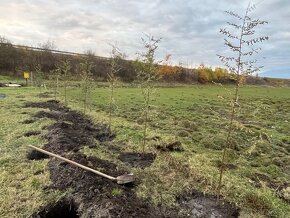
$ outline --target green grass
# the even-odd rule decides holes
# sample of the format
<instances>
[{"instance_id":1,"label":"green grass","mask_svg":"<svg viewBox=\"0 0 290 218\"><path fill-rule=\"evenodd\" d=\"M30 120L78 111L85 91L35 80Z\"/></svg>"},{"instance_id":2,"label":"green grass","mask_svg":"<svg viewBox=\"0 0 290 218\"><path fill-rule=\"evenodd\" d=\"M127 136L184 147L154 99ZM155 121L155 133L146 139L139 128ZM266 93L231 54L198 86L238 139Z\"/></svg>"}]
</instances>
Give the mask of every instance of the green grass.
<instances>
[{"instance_id":1,"label":"green grass","mask_svg":"<svg viewBox=\"0 0 290 218\"><path fill-rule=\"evenodd\" d=\"M20 83L25 84L25 79L24 81L23 77L19 76L12 76L4 75L0 75L0 82L3 83L10 83L8 82L15 83Z\"/></svg>"},{"instance_id":2,"label":"green grass","mask_svg":"<svg viewBox=\"0 0 290 218\"><path fill-rule=\"evenodd\" d=\"M176 196L187 190L196 189L208 193L214 194L217 184L219 171L217 165L221 157L221 150L224 145L230 107L228 91L234 87L201 86L190 86L162 87L157 89L152 102L149 132L149 138L160 136L160 141L149 140L146 150L157 153L157 157L152 166L143 170L135 169L131 171L143 180L137 190L140 197L148 198L157 205L161 201L168 205L173 205ZM290 133L290 88L280 87L253 86L241 88L240 109L235 122L236 132L233 139L233 149L230 150L227 162L234 164L238 168L226 171L224 179L224 185L221 192L225 199L236 204L242 208L242 217L261 217L265 216L280 217L290 217L290 205L279 198L275 189L284 183L290 181ZM21 135L28 130L40 130L42 126L49 124L50 120L40 120L35 123L24 125L18 123L40 109L20 108L24 101L33 101L48 100L36 97L40 90L33 88L0 88L0 93L7 94L8 98L0 100L1 142L0 203L0 217L27 217L41 205L60 197L62 193L44 193L42 188L49 183L48 172L46 166L47 160L41 161L28 161L25 157L27 149L26 144L40 145L45 142L38 136L26 138ZM141 90L135 87L118 87L115 98L117 107L114 113L113 122L113 128L117 134L117 138L113 141L127 151L141 151L142 129L142 97ZM109 108L109 90L102 85L94 89L91 95L91 102L88 114L95 121L107 121ZM160 153L155 149L154 144L169 142L176 140L182 141L185 152ZM70 87L68 91L69 106L82 111L81 92L76 82L74 87ZM90 155L98 155L105 159L118 162L117 158L111 155L108 151L101 148L91 149L86 148L82 151ZM33 175L37 170L44 170L43 174ZM28 111L30 114L21 114ZM118 196L117 192L111 194Z\"/></svg>"}]
</instances>

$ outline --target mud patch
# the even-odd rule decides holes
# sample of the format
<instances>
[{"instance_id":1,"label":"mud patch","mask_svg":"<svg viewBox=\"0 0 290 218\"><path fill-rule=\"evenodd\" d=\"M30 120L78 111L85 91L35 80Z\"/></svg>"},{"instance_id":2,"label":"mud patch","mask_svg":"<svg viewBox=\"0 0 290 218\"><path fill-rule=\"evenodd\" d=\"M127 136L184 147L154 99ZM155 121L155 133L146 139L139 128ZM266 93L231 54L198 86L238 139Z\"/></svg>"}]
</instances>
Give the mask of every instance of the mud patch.
<instances>
[{"instance_id":1,"label":"mud patch","mask_svg":"<svg viewBox=\"0 0 290 218\"><path fill-rule=\"evenodd\" d=\"M184 207L189 210L191 214L195 217L201 218L205 217L216 218L225 218L223 217L232 218L237 218L239 215L240 209L236 208L236 207L229 203L217 201L217 199L213 196L204 195L199 192L195 191L189 195L184 196L179 199L180 204Z\"/></svg>"},{"instance_id":2,"label":"mud patch","mask_svg":"<svg viewBox=\"0 0 290 218\"><path fill-rule=\"evenodd\" d=\"M73 200L63 199L53 204L50 204L44 207L38 212L37 213L32 215L32 218L78 218L79 216L77 211L77 207L74 203Z\"/></svg>"},{"instance_id":3,"label":"mud patch","mask_svg":"<svg viewBox=\"0 0 290 218\"><path fill-rule=\"evenodd\" d=\"M41 132L39 131L29 131L23 134L25 135L23 136L28 137L41 134Z\"/></svg>"},{"instance_id":4,"label":"mud patch","mask_svg":"<svg viewBox=\"0 0 290 218\"><path fill-rule=\"evenodd\" d=\"M155 155L151 153L144 153L146 154L131 152L124 152L126 153L121 153L119 156L119 158L122 162L127 163L133 167L145 168L150 166L154 161L155 159Z\"/></svg>"},{"instance_id":5,"label":"mud patch","mask_svg":"<svg viewBox=\"0 0 290 218\"><path fill-rule=\"evenodd\" d=\"M31 150L28 154L27 152L27 156L26 156L28 160L40 160L49 158L49 156L40 152L35 150Z\"/></svg>"},{"instance_id":6,"label":"mud patch","mask_svg":"<svg viewBox=\"0 0 290 218\"><path fill-rule=\"evenodd\" d=\"M0 99L5 99L6 97L6 95L4 94L0 94Z\"/></svg>"}]
</instances>

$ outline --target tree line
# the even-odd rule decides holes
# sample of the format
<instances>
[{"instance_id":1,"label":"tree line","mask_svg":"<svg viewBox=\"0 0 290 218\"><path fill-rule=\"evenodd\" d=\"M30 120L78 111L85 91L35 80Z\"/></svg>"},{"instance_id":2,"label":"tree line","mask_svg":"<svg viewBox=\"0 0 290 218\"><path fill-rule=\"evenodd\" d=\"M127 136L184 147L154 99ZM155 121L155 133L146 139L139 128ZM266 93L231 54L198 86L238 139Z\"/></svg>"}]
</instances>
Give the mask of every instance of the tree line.
<instances>
[{"instance_id":1,"label":"tree line","mask_svg":"<svg viewBox=\"0 0 290 218\"><path fill-rule=\"evenodd\" d=\"M75 54L77 53L68 54L69 52L64 53L52 52L57 51L54 43L50 41L37 45L39 49L35 50L25 46L14 46L8 39L0 36L0 72L3 74L20 75L24 71L35 71L36 67L42 72L44 73L44 77L48 78L50 72L56 70L58 65L64 61L69 60L71 65L71 72L75 79L81 76L81 64L85 59L91 63L93 62L91 72L93 79L100 81L107 81L111 63L110 58L104 58L98 57L90 50L86 51L85 54ZM219 68L213 68L200 64L200 66L196 68L188 68L184 67L180 64L176 66L172 64L170 60L173 55L167 54L162 62L157 63L158 70L156 71L160 82L195 83L199 83L204 84L213 82L220 83L234 83L232 76L226 69L218 67ZM116 59L116 64L119 68L115 76L123 82L132 82L137 80L138 59L134 60L127 60L125 54L121 53ZM253 84L263 84L268 82L264 78L262 79L256 77L248 76L246 80Z\"/></svg>"}]
</instances>

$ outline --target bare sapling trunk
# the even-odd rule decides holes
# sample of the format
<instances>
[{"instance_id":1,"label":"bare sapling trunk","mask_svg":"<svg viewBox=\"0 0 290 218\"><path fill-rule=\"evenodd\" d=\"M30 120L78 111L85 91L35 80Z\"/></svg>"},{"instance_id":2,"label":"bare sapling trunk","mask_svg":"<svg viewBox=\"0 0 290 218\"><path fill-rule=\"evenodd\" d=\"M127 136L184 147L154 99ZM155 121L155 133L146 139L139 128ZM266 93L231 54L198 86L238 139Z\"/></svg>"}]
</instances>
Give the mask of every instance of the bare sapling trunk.
<instances>
[{"instance_id":1,"label":"bare sapling trunk","mask_svg":"<svg viewBox=\"0 0 290 218\"><path fill-rule=\"evenodd\" d=\"M83 113L85 114L87 111L88 106L89 102L89 95L93 85L92 80L93 82L92 74L91 72L93 67L93 63L88 60L86 60L82 63L81 64L81 74L82 82L83 100Z\"/></svg>"},{"instance_id":2,"label":"bare sapling trunk","mask_svg":"<svg viewBox=\"0 0 290 218\"><path fill-rule=\"evenodd\" d=\"M147 138L147 131L148 119L150 99L150 90L148 89L147 88L144 95L146 96L145 99L145 112L144 110L145 116L144 115L145 119L144 124L143 137L142 152L145 153L145 149Z\"/></svg>"},{"instance_id":3,"label":"bare sapling trunk","mask_svg":"<svg viewBox=\"0 0 290 218\"><path fill-rule=\"evenodd\" d=\"M119 49L116 44L110 46L112 47L111 54L110 70L107 74L109 85L110 92L109 103L109 128L111 131L112 123L112 118L115 106L115 101L114 97L115 93L115 87L118 81L117 73L120 71L120 67L118 62L125 57L125 55L121 53Z\"/></svg>"},{"instance_id":4,"label":"bare sapling trunk","mask_svg":"<svg viewBox=\"0 0 290 218\"><path fill-rule=\"evenodd\" d=\"M154 88L154 84L158 79L158 63L155 59L155 55L157 48L158 50L158 45L161 40L160 38L156 39L152 36L146 34L146 39L142 38L143 45L145 49L144 53L139 54L139 57L136 62L137 76L139 81L143 96L144 101L143 106L143 118L144 120L143 125L143 130L142 151L144 155L147 142L148 126L150 115L150 110L151 96L153 92Z\"/></svg>"},{"instance_id":5,"label":"bare sapling trunk","mask_svg":"<svg viewBox=\"0 0 290 218\"><path fill-rule=\"evenodd\" d=\"M57 74L56 79L55 91L55 95L53 96L55 96L55 100L57 100L57 98L59 87L59 77Z\"/></svg>"},{"instance_id":6,"label":"bare sapling trunk","mask_svg":"<svg viewBox=\"0 0 290 218\"><path fill-rule=\"evenodd\" d=\"M62 81L63 79L64 89L64 103L67 107L68 102L67 99L67 89L68 81L70 77L71 71L71 65L69 60L65 60L67 61L64 61L58 66L57 70L60 74Z\"/></svg>"}]
</instances>

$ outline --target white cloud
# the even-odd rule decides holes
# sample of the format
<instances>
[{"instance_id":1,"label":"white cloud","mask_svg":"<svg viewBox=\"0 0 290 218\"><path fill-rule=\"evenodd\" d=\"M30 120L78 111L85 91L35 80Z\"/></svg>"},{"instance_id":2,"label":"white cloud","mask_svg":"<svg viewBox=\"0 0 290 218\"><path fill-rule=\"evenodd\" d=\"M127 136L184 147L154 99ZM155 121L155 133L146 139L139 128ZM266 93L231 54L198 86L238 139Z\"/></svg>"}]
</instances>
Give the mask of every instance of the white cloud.
<instances>
[{"instance_id":1,"label":"white cloud","mask_svg":"<svg viewBox=\"0 0 290 218\"><path fill-rule=\"evenodd\" d=\"M163 57L167 53L172 53L175 63L181 62L193 64L203 63L215 66L220 64L216 54L224 51L222 36L218 33L220 27L226 26L227 17L222 11L231 10L243 14L249 0L225 0L221 1L211 0L196 1L180 0L145 0L141 1L135 0L52 0L1 0L0 9L0 20L1 30L0 35L4 35L15 43L21 44L36 45L47 40L54 40L59 49L80 52L91 48L99 55L108 56L110 49L109 43L118 42L119 46L132 58L141 47L141 39L142 33L149 33L157 37L162 37L163 39L160 45L159 58ZM269 36L271 40L262 45L263 50L258 57L267 70L274 70L280 68L290 68L290 42L289 38L290 26L289 20L290 2L286 0L269 0L258 3L257 8L253 15L269 21L269 25L258 31Z\"/></svg>"}]
</instances>

